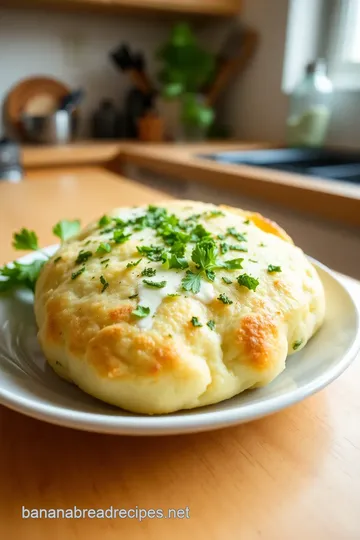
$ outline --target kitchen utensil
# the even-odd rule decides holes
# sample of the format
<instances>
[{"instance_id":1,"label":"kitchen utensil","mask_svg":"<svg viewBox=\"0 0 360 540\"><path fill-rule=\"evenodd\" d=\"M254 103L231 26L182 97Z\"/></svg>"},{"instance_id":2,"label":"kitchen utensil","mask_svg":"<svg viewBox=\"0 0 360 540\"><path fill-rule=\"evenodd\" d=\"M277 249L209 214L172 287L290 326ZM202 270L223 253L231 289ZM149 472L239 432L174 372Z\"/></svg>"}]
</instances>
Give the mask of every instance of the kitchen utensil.
<instances>
[{"instance_id":1,"label":"kitchen utensil","mask_svg":"<svg viewBox=\"0 0 360 540\"><path fill-rule=\"evenodd\" d=\"M139 119L138 130L139 136L139 140L145 142L160 142L164 141L164 124L162 118L158 116L155 112L151 111L146 114L146 115Z\"/></svg>"},{"instance_id":2,"label":"kitchen utensil","mask_svg":"<svg viewBox=\"0 0 360 540\"><path fill-rule=\"evenodd\" d=\"M55 375L47 364L37 341L37 327L32 307L33 293L23 291L19 294L5 295L0 298L0 390L0 402L14 410L47 422L88 431L127 435L167 435L212 430L253 420L281 410L300 401L324 388L343 373L355 358L360 347L359 310L359 286L349 280L340 280L328 269L319 263L315 263L325 289L327 308L327 316L322 327L309 342L304 349L287 359L286 368L271 384L263 388L250 390L221 403L188 411L180 411L174 414L148 416L130 413L110 406L92 398L73 385ZM35 252L20 259L21 263L30 263L35 259L44 258L44 253ZM42 251L52 255L58 246L52 246Z\"/></svg>"},{"instance_id":3,"label":"kitchen utensil","mask_svg":"<svg viewBox=\"0 0 360 540\"><path fill-rule=\"evenodd\" d=\"M13 87L7 95L4 107L4 117L6 125L8 131L19 137L22 135L22 126L21 117L24 113L30 116L47 116L56 110L59 102L63 98L70 92L69 88L59 81L46 77L31 77L20 82Z\"/></svg>"},{"instance_id":4,"label":"kitchen utensil","mask_svg":"<svg viewBox=\"0 0 360 540\"><path fill-rule=\"evenodd\" d=\"M75 109L79 106L81 102L84 98L85 94L83 90L79 89L68 94L61 99L58 108L58 110L64 110L70 113L75 111Z\"/></svg>"},{"instance_id":5,"label":"kitchen utensil","mask_svg":"<svg viewBox=\"0 0 360 540\"><path fill-rule=\"evenodd\" d=\"M21 119L24 133L26 138L29 142L51 144L64 144L69 142L72 140L76 130L76 116L65 110L59 110L52 114L47 116L34 116L23 115Z\"/></svg>"},{"instance_id":6,"label":"kitchen utensil","mask_svg":"<svg viewBox=\"0 0 360 540\"><path fill-rule=\"evenodd\" d=\"M117 133L118 117L118 113L116 108L112 100L105 99L100 102L100 104L98 108L93 115L92 120L92 137L99 139L111 139L116 137Z\"/></svg>"},{"instance_id":7,"label":"kitchen utensil","mask_svg":"<svg viewBox=\"0 0 360 540\"><path fill-rule=\"evenodd\" d=\"M153 91L151 84L145 72L145 61L143 55L139 53L133 54L129 46L125 44L122 44L110 54L110 56L114 63L121 71L129 74L131 80L135 87L142 91L143 93L148 94L152 93Z\"/></svg>"},{"instance_id":8,"label":"kitchen utensil","mask_svg":"<svg viewBox=\"0 0 360 540\"><path fill-rule=\"evenodd\" d=\"M253 56L259 40L258 33L252 29L237 25L229 34L221 49L218 59L218 66L216 74L212 84L206 93L206 102L208 106L214 106L219 97L229 84L231 79L236 75L244 71L250 60Z\"/></svg>"},{"instance_id":9,"label":"kitchen utensil","mask_svg":"<svg viewBox=\"0 0 360 540\"><path fill-rule=\"evenodd\" d=\"M4 138L0 140L0 180L6 180L12 182L17 182L21 180L23 175L23 169L21 165L20 148L19 144L9 139Z\"/></svg>"}]
</instances>

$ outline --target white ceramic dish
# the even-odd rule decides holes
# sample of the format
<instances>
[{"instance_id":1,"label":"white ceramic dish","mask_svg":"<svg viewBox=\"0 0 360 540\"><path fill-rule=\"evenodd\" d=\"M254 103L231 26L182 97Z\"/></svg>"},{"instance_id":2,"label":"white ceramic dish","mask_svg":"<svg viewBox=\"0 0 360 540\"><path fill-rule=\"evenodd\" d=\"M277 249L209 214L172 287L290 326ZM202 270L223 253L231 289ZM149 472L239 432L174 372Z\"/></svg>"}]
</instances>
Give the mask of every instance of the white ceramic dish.
<instances>
[{"instance_id":1,"label":"white ceramic dish","mask_svg":"<svg viewBox=\"0 0 360 540\"><path fill-rule=\"evenodd\" d=\"M315 262L325 288L327 303L327 313L324 325L303 350L288 359L286 369L275 381L265 388L248 391L222 403L198 409L160 416L147 416L128 413L110 406L90 397L74 386L60 379L47 364L38 344L36 335L37 331L33 311L33 298L31 293L20 291L14 294L0 296L0 403L19 412L51 423L89 431L128 435L160 435L204 431L246 422L271 414L299 401L320 390L337 378L350 365L360 348L359 303L353 300L355 288L350 290L348 280L340 281L330 270ZM20 262L29 262L40 255L35 253L22 258ZM46 251L53 253L55 248L50 246ZM357 294L360 300L360 286Z\"/></svg>"}]
</instances>

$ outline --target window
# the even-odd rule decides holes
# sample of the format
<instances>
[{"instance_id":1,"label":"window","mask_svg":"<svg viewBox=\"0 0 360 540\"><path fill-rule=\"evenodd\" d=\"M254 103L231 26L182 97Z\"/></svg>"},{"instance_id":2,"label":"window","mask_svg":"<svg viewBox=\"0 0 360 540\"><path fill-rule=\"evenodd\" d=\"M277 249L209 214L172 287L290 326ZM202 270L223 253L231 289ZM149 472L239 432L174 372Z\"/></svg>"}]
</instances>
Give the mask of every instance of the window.
<instances>
[{"instance_id":1,"label":"window","mask_svg":"<svg viewBox=\"0 0 360 540\"><path fill-rule=\"evenodd\" d=\"M347 89L360 89L360 0L336 0L333 5L333 9L331 30L329 34L329 74L336 87Z\"/></svg>"}]
</instances>

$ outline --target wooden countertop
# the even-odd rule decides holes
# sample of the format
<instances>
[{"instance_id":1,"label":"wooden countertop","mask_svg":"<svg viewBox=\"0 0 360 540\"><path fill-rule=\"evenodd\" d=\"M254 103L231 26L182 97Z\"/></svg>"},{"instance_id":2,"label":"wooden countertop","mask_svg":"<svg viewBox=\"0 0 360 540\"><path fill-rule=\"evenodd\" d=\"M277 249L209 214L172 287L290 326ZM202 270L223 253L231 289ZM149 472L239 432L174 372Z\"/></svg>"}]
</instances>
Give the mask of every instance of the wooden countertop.
<instances>
[{"instance_id":1,"label":"wooden countertop","mask_svg":"<svg viewBox=\"0 0 360 540\"><path fill-rule=\"evenodd\" d=\"M26 169L38 167L81 165L85 166L92 165L105 166L116 172L122 172L124 164L136 165L168 176L170 181L173 177L182 178L233 191L275 203L324 218L356 226L360 226L360 186L342 182L323 179L312 179L305 176L250 166L225 164L203 159L198 155L227 150L242 150L269 147L265 142L218 142L199 144L148 144L124 141L96 142L90 141L60 147L23 147L23 158Z\"/></svg>"},{"instance_id":2,"label":"wooden countertop","mask_svg":"<svg viewBox=\"0 0 360 540\"><path fill-rule=\"evenodd\" d=\"M47 540L51 538L71 540L117 540L124 537L133 540L182 540L186 538L213 540L256 540L301 540L305 538L321 540L358 539L360 535L358 512L360 497L360 424L357 415L360 411L359 391L360 363L359 358L340 378L320 393L282 412L252 423L209 433L158 438L137 438L91 434L45 424L0 407L0 536L5 539L28 540ZM81 218L84 223L117 204L139 204L166 198L166 195L100 169L87 168L28 173L30 179L19 184L0 183L0 259L5 262L15 255L9 245L12 232L22 226L29 226L39 231L43 244L52 242L51 227L60 217ZM78 508L182 508L189 507L190 519L167 520L149 519L140 523L133 519L38 520L21 518L21 508L73 508L76 504Z\"/></svg>"}]
</instances>

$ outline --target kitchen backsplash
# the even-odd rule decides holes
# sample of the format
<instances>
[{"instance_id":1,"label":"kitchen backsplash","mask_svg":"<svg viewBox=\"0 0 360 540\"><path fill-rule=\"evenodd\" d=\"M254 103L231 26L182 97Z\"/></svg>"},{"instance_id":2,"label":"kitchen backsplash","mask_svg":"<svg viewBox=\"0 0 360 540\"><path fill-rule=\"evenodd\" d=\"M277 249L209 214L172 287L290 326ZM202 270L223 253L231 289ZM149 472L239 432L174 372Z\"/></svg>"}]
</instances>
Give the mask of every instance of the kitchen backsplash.
<instances>
[{"instance_id":1,"label":"kitchen backsplash","mask_svg":"<svg viewBox=\"0 0 360 540\"><path fill-rule=\"evenodd\" d=\"M82 118L88 118L101 98L113 98L118 105L122 103L126 91L131 85L126 76L115 69L108 59L108 53L122 41L126 41L136 49L146 53L150 74L155 69L153 52L169 31L170 23L159 21L154 17L149 25L147 19L127 18L120 15L105 16L96 14L62 13L25 10L9 10L0 8L0 103L2 104L10 88L20 80L29 76L40 75L52 76L66 83L72 88L82 86L87 94L82 109ZM81 124L81 135L86 135L88 130L87 121ZM2 113L0 109L0 137L2 134Z\"/></svg>"}]
</instances>

